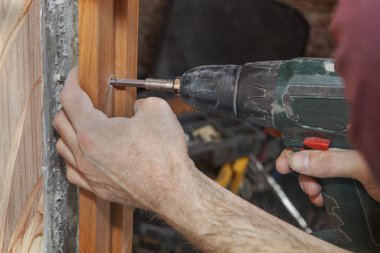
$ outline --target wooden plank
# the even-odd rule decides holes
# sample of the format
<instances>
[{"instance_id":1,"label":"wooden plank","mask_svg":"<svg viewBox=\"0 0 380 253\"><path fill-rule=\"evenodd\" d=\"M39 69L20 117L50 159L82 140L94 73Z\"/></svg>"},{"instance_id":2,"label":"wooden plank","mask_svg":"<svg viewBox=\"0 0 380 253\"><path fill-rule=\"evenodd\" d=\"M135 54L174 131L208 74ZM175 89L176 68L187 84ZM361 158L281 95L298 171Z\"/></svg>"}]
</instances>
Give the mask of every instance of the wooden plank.
<instances>
[{"instance_id":1,"label":"wooden plank","mask_svg":"<svg viewBox=\"0 0 380 253\"><path fill-rule=\"evenodd\" d=\"M0 187L1 191L0 202L0 252L18 251L21 245L27 245L26 238L19 236L28 230L30 234L34 234L42 221L42 215L35 221L34 226L29 227L31 220L37 213L38 202L41 197L41 190L34 191L42 172L42 164L41 160L42 154L41 128L42 124L41 116L42 110L42 82L40 34L40 0L23 0L25 1L0 0L0 119ZM37 248L42 249L42 244L37 242ZM18 236L17 245L12 243ZM31 252L28 247L23 252ZM36 197L30 199L31 194Z\"/></svg>"},{"instance_id":2,"label":"wooden plank","mask_svg":"<svg viewBox=\"0 0 380 253\"><path fill-rule=\"evenodd\" d=\"M104 111L108 116L131 116L133 112L133 105L136 93L135 89L110 89L108 83L110 75L136 77L137 69L137 41L138 19L138 0L111 0L107 1L99 0L79 0L79 79L82 87L89 95L97 108ZM133 210L128 207L123 207L117 204L110 204L97 198L81 188L80 192L79 221L79 252L132 252L132 218Z\"/></svg>"},{"instance_id":3,"label":"wooden plank","mask_svg":"<svg viewBox=\"0 0 380 253\"><path fill-rule=\"evenodd\" d=\"M112 74L114 58L112 54L108 56L104 50L112 50L113 47L109 48L113 40L113 36L107 40L103 37L110 35L109 30L113 29L113 8L108 7L111 1L82 0L78 2L79 20L79 81L82 87L88 94L92 100L95 107L101 110L105 110L105 104L107 85L103 77ZM92 252L109 252L110 246L110 211L110 204L103 200L99 199L91 193L83 189L80 189L79 204L79 253ZM101 68L100 64L105 67ZM105 45L100 44L105 42Z\"/></svg>"},{"instance_id":4,"label":"wooden plank","mask_svg":"<svg viewBox=\"0 0 380 253\"><path fill-rule=\"evenodd\" d=\"M138 28L139 0L133 0L125 1L123 0L116 0L115 5L115 77L121 77L136 78L137 76ZM133 209L129 207L125 206L122 208L121 219L119 215L112 216L116 225L112 227L113 239L115 235L115 240L120 240L119 243L112 243L112 253L116 253L120 252L127 253L132 253L132 241ZM136 98L136 89L129 88L127 89L116 89L115 93L114 116L133 116L133 104ZM119 228L120 220L122 222L121 231ZM113 206L116 210L121 208L119 207ZM128 16L124 14L128 12Z\"/></svg>"}]
</instances>

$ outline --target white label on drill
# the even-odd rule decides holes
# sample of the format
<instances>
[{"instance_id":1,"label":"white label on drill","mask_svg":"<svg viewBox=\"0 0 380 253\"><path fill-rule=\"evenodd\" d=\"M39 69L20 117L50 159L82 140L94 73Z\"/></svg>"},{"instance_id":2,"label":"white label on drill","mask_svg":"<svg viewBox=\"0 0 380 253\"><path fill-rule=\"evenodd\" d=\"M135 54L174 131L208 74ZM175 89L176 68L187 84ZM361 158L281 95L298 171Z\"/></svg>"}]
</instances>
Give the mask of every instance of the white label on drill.
<instances>
[{"instance_id":1,"label":"white label on drill","mask_svg":"<svg viewBox=\"0 0 380 253\"><path fill-rule=\"evenodd\" d=\"M324 65L326 71L329 72L335 72L335 64L332 62L325 62Z\"/></svg>"}]
</instances>

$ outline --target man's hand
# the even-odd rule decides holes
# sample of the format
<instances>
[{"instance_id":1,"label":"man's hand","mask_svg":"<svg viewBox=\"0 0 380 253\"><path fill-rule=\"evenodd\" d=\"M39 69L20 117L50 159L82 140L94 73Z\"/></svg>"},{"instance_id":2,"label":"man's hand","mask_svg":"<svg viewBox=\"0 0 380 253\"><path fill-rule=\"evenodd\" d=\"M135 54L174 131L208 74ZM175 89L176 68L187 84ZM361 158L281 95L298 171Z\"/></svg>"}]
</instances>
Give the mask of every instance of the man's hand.
<instances>
[{"instance_id":1,"label":"man's hand","mask_svg":"<svg viewBox=\"0 0 380 253\"><path fill-rule=\"evenodd\" d=\"M157 213L204 252L306 252L311 250L315 252L340 252L340 249L303 232L296 228L268 214L223 188L197 170L187 153L184 133L178 121L166 102L156 98L140 100L135 105L135 116L131 118L110 118L95 108L86 94L78 85L77 71L73 70L68 77L61 98L63 109L55 118L54 125L61 136L56 148L66 161L68 180L93 192L101 198L151 210Z\"/></svg>"},{"instance_id":2,"label":"man's hand","mask_svg":"<svg viewBox=\"0 0 380 253\"><path fill-rule=\"evenodd\" d=\"M61 101L63 108L57 115L54 121L54 126L61 136L56 146L58 151L66 161L68 179L73 183L93 192L102 198L151 210L156 211L169 192L175 192L180 186L175 184L181 180L188 171L184 169L178 170L176 166L180 166L189 161L184 133L178 121L168 105L163 99L151 98L137 101L135 105L135 116L131 118L109 118L99 110L95 109L89 97L79 86L77 78L77 71L75 68L69 75L61 95ZM189 166L181 166L185 169Z\"/></svg>"},{"instance_id":3,"label":"man's hand","mask_svg":"<svg viewBox=\"0 0 380 253\"><path fill-rule=\"evenodd\" d=\"M314 177L319 178L342 177L355 179L362 183L367 192L376 200L380 202L380 185L372 174L363 156L357 151L353 150L331 149L328 151L316 151L312 150L308 151L293 152L289 150L284 150L281 154L276 163L277 170L281 173L284 174L294 171L300 173L299 178L299 183L301 188L309 197L311 202L317 206L323 206L323 198L321 192L321 187Z\"/></svg>"}]
</instances>

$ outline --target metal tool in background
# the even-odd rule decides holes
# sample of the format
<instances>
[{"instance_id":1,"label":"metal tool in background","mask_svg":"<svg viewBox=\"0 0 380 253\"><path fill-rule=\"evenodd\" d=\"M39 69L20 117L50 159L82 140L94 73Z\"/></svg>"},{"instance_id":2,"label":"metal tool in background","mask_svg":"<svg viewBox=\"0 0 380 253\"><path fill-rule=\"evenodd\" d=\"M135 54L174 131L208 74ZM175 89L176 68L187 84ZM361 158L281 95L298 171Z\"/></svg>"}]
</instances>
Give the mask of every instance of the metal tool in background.
<instances>
[{"instance_id":1,"label":"metal tool in background","mask_svg":"<svg viewBox=\"0 0 380 253\"><path fill-rule=\"evenodd\" d=\"M267 170L265 169L263 164L257 159L255 155L251 154L249 157L249 161L248 168L253 171L258 172L263 176L265 177L266 181L276 195L277 195L281 202L287 210L297 222L299 225L305 232L310 233L312 232L311 228L308 225L306 221L288 197L281 187L271 175L266 172Z\"/></svg>"},{"instance_id":2,"label":"metal tool in background","mask_svg":"<svg viewBox=\"0 0 380 253\"><path fill-rule=\"evenodd\" d=\"M187 141L188 153L197 165L202 165L206 168L219 168L225 164L231 163L240 157L246 156L252 153L257 154L261 149L262 144L265 140L265 134L261 128L252 125L241 119L230 118L198 112L179 115L178 119L185 133Z\"/></svg>"},{"instance_id":3,"label":"metal tool in background","mask_svg":"<svg viewBox=\"0 0 380 253\"><path fill-rule=\"evenodd\" d=\"M294 60L280 61L272 61L248 63L242 66L238 65L218 65L197 67L186 72L180 77L170 81L166 80L162 81L153 79L139 80L111 79L110 84L117 86L126 86L147 88L172 92L180 96L183 101L201 111L219 113L229 116L234 116L264 127L273 128L283 140L285 146L295 151L305 148L321 150L326 150L331 147L338 148L350 148L347 138L348 112L342 81L335 70L334 62L330 59L299 58ZM336 228L333 233L325 233L322 238L344 248L359 252L375 252L380 250L379 223L380 204L371 198L359 182L355 180L339 178L320 179L327 213Z\"/></svg>"},{"instance_id":4,"label":"metal tool in background","mask_svg":"<svg viewBox=\"0 0 380 253\"><path fill-rule=\"evenodd\" d=\"M228 163L223 165L215 181L222 186L228 189L233 193L238 194L240 186L242 185L246 170L248 169L253 171L253 173L259 173L264 179L265 177L266 182L272 190L277 196L283 205L290 214L304 231L308 233L312 233L312 231L305 220L292 202L288 197L281 187L271 175L267 173L268 169L265 169L263 164L257 159L255 155L252 154L247 157L242 157L237 159L232 163Z\"/></svg>"},{"instance_id":5,"label":"metal tool in background","mask_svg":"<svg viewBox=\"0 0 380 253\"><path fill-rule=\"evenodd\" d=\"M227 163L223 165L218 175L215 180L216 182L225 188L229 189L229 190L235 194L237 194L245 176L245 173L248 167L249 161L248 157L240 157L235 160L235 161L231 163Z\"/></svg>"}]
</instances>

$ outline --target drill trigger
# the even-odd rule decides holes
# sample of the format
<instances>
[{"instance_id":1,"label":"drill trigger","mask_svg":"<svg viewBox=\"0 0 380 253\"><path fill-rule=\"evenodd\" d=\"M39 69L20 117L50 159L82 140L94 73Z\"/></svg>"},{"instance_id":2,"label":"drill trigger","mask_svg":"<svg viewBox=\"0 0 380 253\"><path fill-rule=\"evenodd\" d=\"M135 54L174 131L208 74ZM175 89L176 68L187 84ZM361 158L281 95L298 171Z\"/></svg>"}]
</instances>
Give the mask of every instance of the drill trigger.
<instances>
[{"instance_id":1,"label":"drill trigger","mask_svg":"<svg viewBox=\"0 0 380 253\"><path fill-rule=\"evenodd\" d=\"M311 149L323 151L325 151L329 149L331 142L331 140L327 139L320 138L316 137L307 137L309 138L305 138L303 143L304 145L305 146Z\"/></svg>"}]
</instances>

